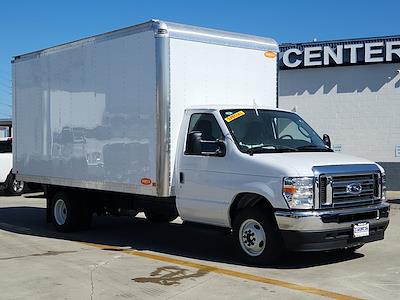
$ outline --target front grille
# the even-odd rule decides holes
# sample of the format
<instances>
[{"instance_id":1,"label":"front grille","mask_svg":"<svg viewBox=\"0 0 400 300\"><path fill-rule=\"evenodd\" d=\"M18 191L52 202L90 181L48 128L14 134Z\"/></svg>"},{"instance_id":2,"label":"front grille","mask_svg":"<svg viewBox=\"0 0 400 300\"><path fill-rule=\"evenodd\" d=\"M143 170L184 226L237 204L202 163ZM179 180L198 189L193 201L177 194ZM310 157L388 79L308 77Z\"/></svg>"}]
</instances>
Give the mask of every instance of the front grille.
<instances>
[{"instance_id":1,"label":"front grille","mask_svg":"<svg viewBox=\"0 0 400 300\"><path fill-rule=\"evenodd\" d=\"M342 207L357 206L373 204L380 202L379 177L379 173L374 173L370 174L355 174L350 175L346 174L340 175L321 175L319 179L320 184L319 187L319 199L321 208L334 207Z\"/></svg>"}]
</instances>

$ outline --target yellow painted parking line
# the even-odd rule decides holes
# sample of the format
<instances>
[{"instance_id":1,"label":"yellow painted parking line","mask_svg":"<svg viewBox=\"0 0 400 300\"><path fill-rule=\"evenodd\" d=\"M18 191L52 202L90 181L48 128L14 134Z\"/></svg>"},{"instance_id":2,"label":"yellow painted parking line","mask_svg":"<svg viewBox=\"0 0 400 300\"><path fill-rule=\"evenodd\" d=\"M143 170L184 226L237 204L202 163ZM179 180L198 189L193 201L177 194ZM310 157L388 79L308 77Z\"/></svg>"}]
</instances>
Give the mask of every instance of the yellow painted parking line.
<instances>
[{"instance_id":1,"label":"yellow painted parking line","mask_svg":"<svg viewBox=\"0 0 400 300\"><path fill-rule=\"evenodd\" d=\"M253 281L290 289L333 299L346 300L359 300L359 298L329 291L311 287L305 286L267 277L264 277L247 273L239 272L227 269L203 264L162 255L149 253L131 249L125 249L120 247L114 246L83 242L80 243L105 250L115 250L132 255L174 264L193 268L205 271Z\"/></svg>"}]
</instances>

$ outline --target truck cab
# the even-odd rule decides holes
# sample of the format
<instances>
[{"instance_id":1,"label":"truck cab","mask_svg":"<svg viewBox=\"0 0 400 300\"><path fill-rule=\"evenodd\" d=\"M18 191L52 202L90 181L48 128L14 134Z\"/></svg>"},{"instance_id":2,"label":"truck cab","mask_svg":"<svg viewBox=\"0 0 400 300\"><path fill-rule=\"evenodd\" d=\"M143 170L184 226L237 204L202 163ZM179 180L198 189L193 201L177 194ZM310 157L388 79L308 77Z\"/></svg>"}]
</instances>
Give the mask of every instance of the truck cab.
<instances>
[{"instance_id":1,"label":"truck cab","mask_svg":"<svg viewBox=\"0 0 400 300\"><path fill-rule=\"evenodd\" d=\"M377 163L360 158L334 153L323 139L296 113L277 109L235 106L199 107L186 109L178 142L174 178L176 190L176 203L179 214L184 221L203 223L231 228L238 251L250 263L259 263L275 260L281 253L283 248L299 251L312 251L338 249L354 250L366 243L382 239L389 222L389 206L385 201L385 172Z\"/></svg>"}]
</instances>

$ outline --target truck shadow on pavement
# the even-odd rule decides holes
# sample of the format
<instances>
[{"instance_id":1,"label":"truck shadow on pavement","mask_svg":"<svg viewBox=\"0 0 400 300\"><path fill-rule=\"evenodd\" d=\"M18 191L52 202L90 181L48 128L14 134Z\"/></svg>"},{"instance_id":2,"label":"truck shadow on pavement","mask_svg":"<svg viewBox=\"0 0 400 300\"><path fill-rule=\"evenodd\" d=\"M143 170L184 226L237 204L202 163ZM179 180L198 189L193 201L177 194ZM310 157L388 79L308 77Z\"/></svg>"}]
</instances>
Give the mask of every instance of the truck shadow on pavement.
<instances>
[{"instance_id":1,"label":"truck shadow on pavement","mask_svg":"<svg viewBox=\"0 0 400 300\"><path fill-rule=\"evenodd\" d=\"M45 222L45 209L40 207L25 206L21 207L0 207L0 229L10 232L41 237L51 238L121 247L130 247L137 250L148 250L162 254L166 254L212 262L219 262L240 265L244 265L239 260L234 251L233 242L229 234L200 227L194 227L190 225L172 223L166 224L156 224L147 222L146 219L125 217L102 217L94 216L91 229L82 232L66 233L57 232L53 225ZM287 269L299 269L322 265L332 264L360 258L365 255L358 253L346 253L337 251L318 253L290 253L283 258L281 262L268 268Z\"/></svg>"}]
</instances>

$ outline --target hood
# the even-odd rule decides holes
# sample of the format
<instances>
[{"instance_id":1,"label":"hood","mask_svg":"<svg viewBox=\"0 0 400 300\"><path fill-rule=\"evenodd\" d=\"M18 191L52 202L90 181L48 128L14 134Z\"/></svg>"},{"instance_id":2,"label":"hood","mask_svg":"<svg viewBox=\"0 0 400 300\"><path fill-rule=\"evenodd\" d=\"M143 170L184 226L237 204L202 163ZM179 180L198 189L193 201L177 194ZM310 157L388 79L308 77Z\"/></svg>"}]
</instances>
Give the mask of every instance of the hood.
<instances>
[{"instance_id":1,"label":"hood","mask_svg":"<svg viewBox=\"0 0 400 300\"><path fill-rule=\"evenodd\" d=\"M316 166L338 165L361 164L373 164L378 165L373 162L362 158L330 152L289 152L287 153L257 153L252 156L245 154L247 157L245 159L248 166L250 165L257 175L266 175L270 172L271 175L286 176L313 176L312 168ZM260 167L256 167L257 164Z\"/></svg>"}]
</instances>

